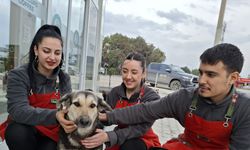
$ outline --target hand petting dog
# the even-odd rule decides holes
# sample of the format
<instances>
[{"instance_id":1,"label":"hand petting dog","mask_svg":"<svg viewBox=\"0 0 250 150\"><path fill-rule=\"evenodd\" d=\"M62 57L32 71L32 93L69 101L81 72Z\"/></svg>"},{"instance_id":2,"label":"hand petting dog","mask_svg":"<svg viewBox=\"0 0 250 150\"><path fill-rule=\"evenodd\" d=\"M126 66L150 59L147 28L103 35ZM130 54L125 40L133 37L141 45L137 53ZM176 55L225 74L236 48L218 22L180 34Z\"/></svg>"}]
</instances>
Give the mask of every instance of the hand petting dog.
<instances>
[{"instance_id":1,"label":"hand petting dog","mask_svg":"<svg viewBox=\"0 0 250 150\"><path fill-rule=\"evenodd\" d=\"M91 148L89 149L97 147L103 144L104 143L109 141L109 138L107 134L104 130L100 129L96 129L96 134L93 135L93 136L86 138L83 140L81 140L81 144L85 146L87 148Z\"/></svg>"},{"instance_id":2,"label":"hand petting dog","mask_svg":"<svg viewBox=\"0 0 250 150\"><path fill-rule=\"evenodd\" d=\"M63 128L66 133L70 133L77 129L77 126L73 121L67 120L64 118L65 114L69 111L65 109L64 109L62 110L61 110L56 113L56 117L59 123Z\"/></svg>"},{"instance_id":3,"label":"hand petting dog","mask_svg":"<svg viewBox=\"0 0 250 150\"><path fill-rule=\"evenodd\" d=\"M99 116L98 117L100 121L108 121L108 119L106 113L99 113Z\"/></svg>"}]
</instances>

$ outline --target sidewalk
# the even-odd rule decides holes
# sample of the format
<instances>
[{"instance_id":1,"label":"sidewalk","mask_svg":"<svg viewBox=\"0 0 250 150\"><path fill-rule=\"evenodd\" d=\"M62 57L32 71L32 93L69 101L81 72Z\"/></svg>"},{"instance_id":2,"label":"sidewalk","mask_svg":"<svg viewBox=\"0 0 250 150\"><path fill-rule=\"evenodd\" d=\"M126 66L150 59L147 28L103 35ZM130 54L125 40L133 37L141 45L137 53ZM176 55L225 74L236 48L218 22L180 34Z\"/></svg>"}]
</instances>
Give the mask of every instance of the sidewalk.
<instances>
[{"instance_id":1,"label":"sidewalk","mask_svg":"<svg viewBox=\"0 0 250 150\"><path fill-rule=\"evenodd\" d=\"M184 129L179 123L179 122L172 118L166 118L157 120L156 121L153 126L153 129L155 132L159 137L161 144L164 144L166 141L171 139L172 138L179 137L177 136L181 133L183 133ZM157 88L158 92L159 90L159 95L162 97L166 96L173 91L161 88Z\"/></svg>"}]
</instances>

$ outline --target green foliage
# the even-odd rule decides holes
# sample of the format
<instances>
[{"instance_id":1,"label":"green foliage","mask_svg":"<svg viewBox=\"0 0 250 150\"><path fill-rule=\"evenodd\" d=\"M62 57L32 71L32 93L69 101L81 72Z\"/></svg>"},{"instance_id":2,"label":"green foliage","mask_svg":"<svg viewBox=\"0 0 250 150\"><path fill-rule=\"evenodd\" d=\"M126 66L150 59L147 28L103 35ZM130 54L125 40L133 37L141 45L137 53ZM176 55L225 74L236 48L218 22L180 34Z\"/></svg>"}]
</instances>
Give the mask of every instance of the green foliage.
<instances>
[{"instance_id":1,"label":"green foliage","mask_svg":"<svg viewBox=\"0 0 250 150\"><path fill-rule=\"evenodd\" d=\"M190 74L191 73L190 69L186 66L185 67L181 67L181 69L185 72Z\"/></svg>"},{"instance_id":2,"label":"green foliage","mask_svg":"<svg viewBox=\"0 0 250 150\"><path fill-rule=\"evenodd\" d=\"M185 67L181 67L182 70L187 73L199 76L199 70L198 69L194 69L191 71L186 65Z\"/></svg>"},{"instance_id":3,"label":"green foliage","mask_svg":"<svg viewBox=\"0 0 250 150\"><path fill-rule=\"evenodd\" d=\"M8 45L9 49L9 54L7 58L4 58L4 63L5 71L8 71L14 68L15 53L15 52L19 50L19 46L15 45Z\"/></svg>"},{"instance_id":4,"label":"green foliage","mask_svg":"<svg viewBox=\"0 0 250 150\"><path fill-rule=\"evenodd\" d=\"M199 70L197 69L193 69L192 72L192 74L199 76Z\"/></svg>"},{"instance_id":5,"label":"green foliage","mask_svg":"<svg viewBox=\"0 0 250 150\"><path fill-rule=\"evenodd\" d=\"M152 62L159 62L159 63L163 62L166 58L166 57L163 51L158 48L157 48L152 44L147 44L145 40L141 37L139 36L135 38L130 38L121 34L117 33L112 35L111 35L104 38L103 42L102 53L102 66L105 67L105 64L108 64L107 69L108 67L108 73L109 75L118 74L120 73L120 66L124 60L127 55L131 52L138 52L142 53L145 57L146 59L147 65Z\"/></svg>"}]
</instances>

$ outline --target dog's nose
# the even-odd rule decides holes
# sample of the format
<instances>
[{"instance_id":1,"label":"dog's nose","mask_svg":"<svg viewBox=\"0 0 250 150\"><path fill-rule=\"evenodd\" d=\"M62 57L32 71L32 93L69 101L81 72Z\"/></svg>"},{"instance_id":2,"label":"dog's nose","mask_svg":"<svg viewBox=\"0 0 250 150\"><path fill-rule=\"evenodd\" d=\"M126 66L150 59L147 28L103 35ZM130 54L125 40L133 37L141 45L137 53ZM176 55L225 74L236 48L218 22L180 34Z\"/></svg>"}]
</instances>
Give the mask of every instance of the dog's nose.
<instances>
[{"instance_id":1,"label":"dog's nose","mask_svg":"<svg viewBox=\"0 0 250 150\"><path fill-rule=\"evenodd\" d=\"M83 127L85 127L89 125L90 125L90 119L87 117L81 117L79 120L79 124Z\"/></svg>"}]
</instances>

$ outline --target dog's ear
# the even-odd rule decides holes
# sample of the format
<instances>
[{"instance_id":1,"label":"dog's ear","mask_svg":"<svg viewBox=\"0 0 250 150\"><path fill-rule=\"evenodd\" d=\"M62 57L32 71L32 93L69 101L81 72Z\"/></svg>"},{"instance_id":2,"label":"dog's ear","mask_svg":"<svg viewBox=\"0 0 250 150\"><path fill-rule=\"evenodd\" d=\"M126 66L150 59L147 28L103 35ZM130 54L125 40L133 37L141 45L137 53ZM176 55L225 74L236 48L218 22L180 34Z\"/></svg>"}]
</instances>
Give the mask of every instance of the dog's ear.
<instances>
[{"instance_id":1,"label":"dog's ear","mask_svg":"<svg viewBox=\"0 0 250 150\"><path fill-rule=\"evenodd\" d=\"M73 93L68 93L66 94L62 97L57 105L57 109L59 110L68 109L69 107L72 103L72 99Z\"/></svg>"},{"instance_id":2,"label":"dog's ear","mask_svg":"<svg viewBox=\"0 0 250 150\"><path fill-rule=\"evenodd\" d=\"M104 91L101 91L103 99L105 100L103 101L107 101L107 98L108 92L103 90Z\"/></svg>"},{"instance_id":3,"label":"dog's ear","mask_svg":"<svg viewBox=\"0 0 250 150\"><path fill-rule=\"evenodd\" d=\"M105 102L107 101L105 101L101 98L97 96L98 100L98 106L97 107L99 112L103 112L110 111L113 109Z\"/></svg>"}]
</instances>

